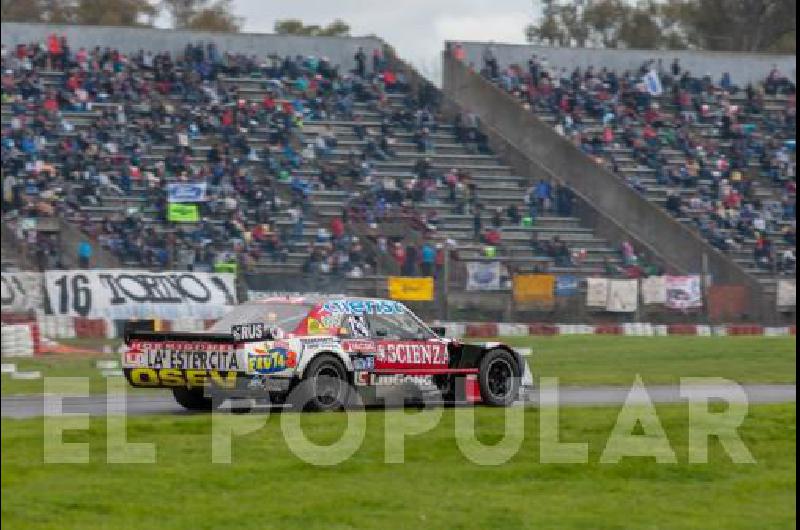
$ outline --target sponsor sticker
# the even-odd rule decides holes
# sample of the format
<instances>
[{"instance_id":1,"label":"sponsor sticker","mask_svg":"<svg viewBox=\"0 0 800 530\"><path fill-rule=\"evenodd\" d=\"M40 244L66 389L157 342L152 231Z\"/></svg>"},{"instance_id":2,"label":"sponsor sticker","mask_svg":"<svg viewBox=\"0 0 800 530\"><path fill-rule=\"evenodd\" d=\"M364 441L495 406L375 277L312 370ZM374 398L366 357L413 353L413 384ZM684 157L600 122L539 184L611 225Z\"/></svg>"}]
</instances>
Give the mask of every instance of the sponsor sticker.
<instances>
[{"instance_id":1,"label":"sponsor sticker","mask_svg":"<svg viewBox=\"0 0 800 530\"><path fill-rule=\"evenodd\" d=\"M405 312L404 306L398 302L386 300L335 300L327 302L323 306L324 310L333 314L341 313L351 315L378 314L401 314Z\"/></svg>"},{"instance_id":2,"label":"sponsor sticker","mask_svg":"<svg viewBox=\"0 0 800 530\"><path fill-rule=\"evenodd\" d=\"M393 341L378 341L376 352L376 368L397 368L410 367L414 368L427 367L447 367L449 363L449 355L446 345L440 342L429 342L417 341L413 342Z\"/></svg>"},{"instance_id":3,"label":"sponsor sticker","mask_svg":"<svg viewBox=\"0 0 800 530\"><path fill-rule=\"evenodd\" d=\"M375 342L371 340L345 340L341 342L343 349L347 352L364 352L373 353L377 351L377 346Z\"/></svg>"},{"instance_id":4,"label":"sponsor sticker","mask_svg":"<svg viewBox=\"0 0 800 530\"><path fill-rule=\"evenodd\" d=\"M388 375L370 374L370 384L374 386L410 385L423 386L434 386L433 377L428 375L417 375L395 374Z\"/></svg>"},{"instance_id":5,"label":"sponsor sticker","mask_svg":"<svg viewBox=\"0 0 800 530\"><path fill-rule=\"evenodd\" d=\"M237 355L233 349L216 350L212 349L207 350L190 343L179 347L171 347L167 344L156 349L146 349L138 354L138 363L134 353L128 352L126 359L132 364L141 364L155 369L167 368L183 370L191 369L216 370L237 370L241 369ZM187 349L183 346L188 346L192 349Z\"/></svg>"},{"instance_id":6,"label":"sponsor sticker","mask_svg":"<svg viewBox=\"0 0 800 530\"><path fill-rule=\"evenodd\" d=\"M368 355L370 356L357 356L352 359L354 370L361 371L366 371L370 372L375 370L375 360L374 356Z\"/></svg>"},{"instance_id":7,"label":"sponsor sticker","mask_svg":"<svg viewBox=\"0 0 800 530\"><path fill-rule=\"evenodd\" d=\"M253 372L257 374L269 374L282 371L296 366L297 362L297 356L295 352L291 351L283 345L277 345L270 348L257 348L252 352L248 354L247 363L247 368L248 372Z\"/></svg>"},{"instance_id":8,"label":"sponsor sticker","mask_svg":"<svg viewBox=\"0 0 800 530\"><path fill-rule=\"evenodd\" d=\"M202 387L213 385L222 388L235 388L238 374L234 371L193 369L183 370L171 368L132 368L129 377L132 385L138 387Z\"/></svg>"},{"instance_id":9,"label":"sponsor sticker","mask_svg":"<svg viewBox=\"0 0 800 530\"><path fill-rule=\"evenodd\" d=\"M250 323L248 324L232 325L231 332L234 342L257 341L265 340L267 338L267 331L265 325L262 323Z\"/></svg>"}]
</instances>

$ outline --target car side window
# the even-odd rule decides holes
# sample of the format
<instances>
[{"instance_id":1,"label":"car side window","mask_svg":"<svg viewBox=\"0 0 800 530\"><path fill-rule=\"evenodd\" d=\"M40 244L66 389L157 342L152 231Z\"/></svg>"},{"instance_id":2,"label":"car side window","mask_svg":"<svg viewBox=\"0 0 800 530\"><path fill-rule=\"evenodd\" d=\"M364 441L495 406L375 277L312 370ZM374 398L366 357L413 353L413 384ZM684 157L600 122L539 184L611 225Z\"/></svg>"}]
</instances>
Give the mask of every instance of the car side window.
<instances>
[{"instance_id":1,"label":"car side window","mask_svg":"<svg viewBox=\"0 0 800 530\"><path fill-rule=\"evenodd\" d=\"M369 324L372 337L378 339L423 340L431 338L430 334L414 317L407 313L393 314L373 314L369 316Z\"/></svg>"}]
</instances>

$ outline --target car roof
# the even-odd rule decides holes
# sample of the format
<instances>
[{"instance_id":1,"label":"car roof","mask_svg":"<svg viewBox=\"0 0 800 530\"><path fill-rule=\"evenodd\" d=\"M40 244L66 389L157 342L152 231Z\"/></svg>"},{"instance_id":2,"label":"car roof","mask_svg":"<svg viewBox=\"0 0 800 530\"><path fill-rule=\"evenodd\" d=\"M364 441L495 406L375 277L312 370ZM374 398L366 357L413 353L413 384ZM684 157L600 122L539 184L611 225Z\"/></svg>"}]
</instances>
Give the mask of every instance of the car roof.
<instances>
[{"instance_id":1,"label":"car roof","mask_svg":"<svg viewBox=\"0 0 800 530\"><path fill-rule=\"evenodd\" d=\"M336 300L360 300L364 301L369 300L395 302L386 298L358 296L354 296L342 294L316 294L299 294L271 295L244 302L246 304L288 304L305 305L309 304L314 305Z\"/></svg>"}]
</instances>

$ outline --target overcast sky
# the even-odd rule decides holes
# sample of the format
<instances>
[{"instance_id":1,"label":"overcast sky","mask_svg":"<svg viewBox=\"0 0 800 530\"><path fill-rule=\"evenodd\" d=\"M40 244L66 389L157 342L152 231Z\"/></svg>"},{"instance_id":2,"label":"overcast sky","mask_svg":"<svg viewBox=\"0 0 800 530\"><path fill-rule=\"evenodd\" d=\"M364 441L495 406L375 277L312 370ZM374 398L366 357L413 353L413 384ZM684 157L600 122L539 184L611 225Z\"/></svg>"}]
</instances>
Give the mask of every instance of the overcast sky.
<instances>
[{"instance_id":1,"label":"overcast sky","mask_svg":"<svg viewBox=\"0 0 800 530\"><path fill-rule=\"evenodd\" d=\"M350 25L352 35L375 34L393 45L404 58L411 61L420 72L429 77L437 77L440 69L438 56L445 40L470 40L524 43L524 27L532 20L533 0L233 0L236 14L244 18L244 32L272 32L276 19L297 18L308 24L324 25L339 17Z\"/></svg>"}]
</instances>

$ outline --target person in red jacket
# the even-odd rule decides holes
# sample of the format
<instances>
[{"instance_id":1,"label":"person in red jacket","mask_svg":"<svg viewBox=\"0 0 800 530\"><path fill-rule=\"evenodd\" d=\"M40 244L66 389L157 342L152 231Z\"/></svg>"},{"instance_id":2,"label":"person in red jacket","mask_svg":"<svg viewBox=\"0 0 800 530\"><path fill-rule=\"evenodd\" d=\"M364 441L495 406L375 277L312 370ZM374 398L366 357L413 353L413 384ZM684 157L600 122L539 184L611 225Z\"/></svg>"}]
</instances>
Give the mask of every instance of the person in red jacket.
<instances>
[{"instance_id":1,"label":"person in red jacket","mask_svg":"<svg viewBox=\"0 0 800 530\"><path fill-rule=\"evenodd\" d=\"M330 226L330 230L334 240L340 239L344 234L345 229L343 221L340 217L334 217L331 221Z\"/></svg>"},{"instance_id":2,"label":"person in red jacket","mask_svg":"<svg viewBox=\"0 0 800 530\"><path fill-rule=\"evenodd\" d=\"M393 259L401 271L406 259L406 254L404 246L400 242L396 242L392 247L391 254Z\"/></svg>"},{"instance_id":3,"label":"person in red jacket","mask_svg":"<svg viewBox=\"0 0 800 530\"><path fill-rule=\"evenodd\" d=\"M60 69L62 66L62 57L63 53L61 41L57 35L54 33L49 35L47 41L50 63L52 68Z\"/></svg>"}]
</instances>

